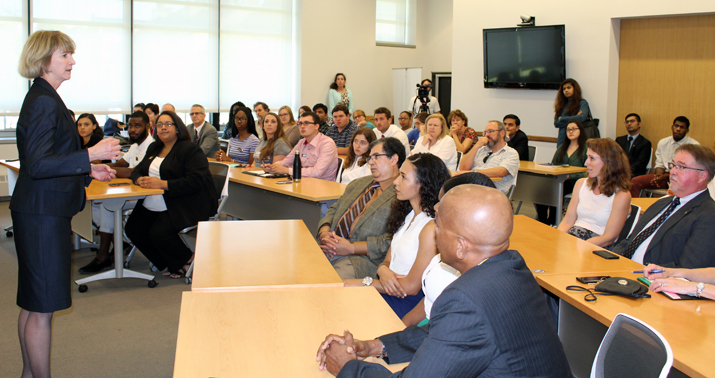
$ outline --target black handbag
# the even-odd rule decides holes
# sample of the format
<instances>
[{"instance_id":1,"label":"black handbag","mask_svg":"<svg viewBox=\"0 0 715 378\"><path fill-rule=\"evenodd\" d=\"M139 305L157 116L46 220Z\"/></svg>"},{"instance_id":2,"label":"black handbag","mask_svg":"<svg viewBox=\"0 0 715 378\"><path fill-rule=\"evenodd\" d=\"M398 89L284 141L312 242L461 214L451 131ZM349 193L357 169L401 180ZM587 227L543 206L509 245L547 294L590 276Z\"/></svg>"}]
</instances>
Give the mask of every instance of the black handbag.
<instances>
[{"instance_id":1,"label":"black handbag","mask_svg":"<svg viewBox=\"0 0 715 378\"><path fill-rule=\"evenodd\" d=\"M621 277L611 277L600 282L595 288L596 291L636 298L649 298L652 296L648 292L648 288L640 283L638 281Z\"/></svg>"},{"instance_id":2,"label":"black handbag","mask_svg":"<svg viewBox=\"0 0 715 378\"><path fill-rule=\"evenodd\" d=\"M598 128L599 123L599 119L594 119L589 108L588 119L584 122L583 122L585 134L587 139L594 138L600 138L600 132Z\"/></svg>"}]
</instances>

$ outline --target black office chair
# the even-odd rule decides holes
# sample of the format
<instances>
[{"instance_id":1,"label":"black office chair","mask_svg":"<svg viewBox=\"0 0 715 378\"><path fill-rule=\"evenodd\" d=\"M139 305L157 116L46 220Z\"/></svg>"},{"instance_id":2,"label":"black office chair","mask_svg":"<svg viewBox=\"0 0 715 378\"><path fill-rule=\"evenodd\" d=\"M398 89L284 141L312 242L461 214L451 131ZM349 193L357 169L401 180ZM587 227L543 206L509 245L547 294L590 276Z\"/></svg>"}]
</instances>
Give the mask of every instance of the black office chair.
<instances>
[{"instance_id":1,"label":"black office chair","mask_svg":"<svg viewBox=\"0 0 715 378\"><path fill-rule=\"evenodd\" d=\"M537 147L535 146L528 146L528 155L529 161L533 162L537 151Z\"/></svg>"},{"instance_id":2,"label":"black office chair","mask_svg":"<svg viewBox=\"0 0 715 378\"><path fill-rule=\"evenodd\" d=\"M610 247L606 248L611 251L619 242L627 238L633 230L639 219L641 213L641 209L639 206L631 204L631 209L627 219L619 235Z\"/></svg>"}]
</instances>

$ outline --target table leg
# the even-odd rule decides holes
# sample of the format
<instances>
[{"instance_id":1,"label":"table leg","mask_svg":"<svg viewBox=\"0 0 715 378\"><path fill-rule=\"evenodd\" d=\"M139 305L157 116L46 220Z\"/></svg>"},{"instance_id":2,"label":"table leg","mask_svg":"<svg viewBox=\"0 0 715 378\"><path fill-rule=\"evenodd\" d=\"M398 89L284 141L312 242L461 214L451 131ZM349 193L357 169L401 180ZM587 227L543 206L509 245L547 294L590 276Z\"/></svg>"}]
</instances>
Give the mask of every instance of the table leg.
<instances>
[{"instance_id":1,"label":"table leg","mask_svg":"<svg viewBox=\"0 0 715 378\"><path fill-rule=\"evenodd\" d=\"M556 202L557 214L556 212L555 224L556 226L560 225L563 213L564 183L565 180L560 177L559 176L557 188L558 187L557 193L558 191L558 199Z\"/></svg>"}]
</instances>

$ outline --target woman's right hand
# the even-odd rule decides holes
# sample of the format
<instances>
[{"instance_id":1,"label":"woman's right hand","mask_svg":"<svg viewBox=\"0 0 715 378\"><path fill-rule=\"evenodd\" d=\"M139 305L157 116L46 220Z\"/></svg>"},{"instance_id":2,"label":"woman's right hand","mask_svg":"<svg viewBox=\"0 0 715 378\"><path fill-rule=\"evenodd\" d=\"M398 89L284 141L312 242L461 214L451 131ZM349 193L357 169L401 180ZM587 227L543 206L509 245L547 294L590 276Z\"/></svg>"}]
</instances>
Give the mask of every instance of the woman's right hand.
<instances>
[{"instance_id":1,"label":"woman's right hand","mask_svg":"<svg viewBox=\"0 0 715 378\"><path fill-rule=\"evenodd\" d=\"M407 294L400 284L398 280L398 276L391 270L385 265L381 265L378 269L377 273L379 277L381 285L387 295L403 298L407 296Z\"/></svg>"},{"instance_id":2,"label":"woman's right hand","mask_svg":"<svg viewBox=\"0 0 715 378\"><path fill-rule=\"evenodd\" d=\"M221 161L228 160L226 154L223 150L219 149L216 153L215 155L215 159L219 161Z\"/></svg>"},{"instance_id":3,"label":"woman's right hand","mask_svg":"<svg viewBox=\"0 0 715 378\"><path fill-rule=\"evenodd\" d=\"M644 268L643 273L644 277L652 281L656 279L663 279L672 276L670 270L654 264L650 264ZM651 271L656 270L663 270L663 273L651 273Z\"/></svg>"},{"instance_id":4,"label":"woman's right hand","mask_svg":"<svg viewBox=\"0 0 715 378\"><path fill-rule=\"evenodd\" d=\"M104 138L94 146L89 148L88 147L89 161L102 160L118 160L121 156L120 146L118 140L114 138Z\"/></svg>"}]
</instances>

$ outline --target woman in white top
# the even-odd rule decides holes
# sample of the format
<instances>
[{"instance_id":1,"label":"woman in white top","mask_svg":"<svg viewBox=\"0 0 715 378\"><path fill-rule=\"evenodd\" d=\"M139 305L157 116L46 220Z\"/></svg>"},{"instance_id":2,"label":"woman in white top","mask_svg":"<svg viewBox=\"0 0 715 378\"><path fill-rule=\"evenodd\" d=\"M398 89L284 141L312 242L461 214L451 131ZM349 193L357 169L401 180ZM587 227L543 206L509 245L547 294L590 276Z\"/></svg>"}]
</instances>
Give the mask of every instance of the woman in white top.
<instances>
[{"instance_id":1,"label":"woman in white top","mask_svg":"<svg viewBox=\"0 0 715 378\"><path fill-rule=\"evenodd\" d=\"M393 234L390 248L384 260L377 269L379 280L373 280L371 284L380 292L385 300L400 318L410 311L423 297L421 282L423 272L437 252L435 238L434 207L438 200L440 187L451 176L441 159L431 154L417 154L407 158L400 169L400 176L394 181L396 197L388 224L388 232ZM362 280L344 280L346 286L362 286Z\"/></svg>"},{"instance_id":2,"label":"woman in white top","mask_svg":"<svg viewBox=\"0 0 715 378\"><path fill-rule=\"evenodd\" d=\"M423 153L431 153L441 158L449 170L454 171L457 169L457 150L453 139L448 137L449 131L446 120L440 113L430 115L426 120L425 133L416 141L412 154Z\"/></svg>"},{"instance_id":3,"label":"woman in white top","mask_svg":"<svg viewBox=\"0 0 715 378\"><path fill-rule=\"evenodd\" d=\"M565 216L558 229L605 248L613 244L620 233L629 214L631 197L629 192L631 179L628 158L616 142L607 138L586 140L587 158L585 164L588 176L577 181L574 187L572 198Z\"/></svg>"},{"instance_id":4,"label":"woman in white top","mask_svg":"<svg viewBox=\"0 0 715 378\"><path fill-rule=\"evenodd\" d=\"M346 157L341 171L336 181L344 184L348 184L355 179L366 176L371 174L370 166L367 163L367 158L370 153L370 145L376 138L374 132L369 127L361 127L355 131L351 139L348 149L348 153Z\"/></svg>"},{"instance_id":5,"label":"woman in white top","mask_svg":"<svg viewBox=\"0 0 715 378\"><path fill-rule=\"evenodd\" d=\"M341 102L348 106L351 115L354 111L354 106L353 101L352 94L350 90L345 87L346 79L344 73L337 73L335 77L334 81L330 86L328 97L328 110L329 114L332 114L333 109L337 104Z\"/></svg>"},{"instance_id":6,"label":"woman in white top","mask_svg":"<svg viewBox=\"0 0 715 378\"><path fill-rule=\"evenodd\" d=\"M266 114L262 121L262 136L254 154L254 163L256 167L260 167L265 163L270 164L281 161L291 151L291 147L285 137L281 121L278 115L272 112Z\"/></svg>"},{"instance_id":7,"label":"woman in white top","mask_svg":"<svg viewBox=\"0 0 715 378\"><path fill-rule=\"evenodd\" d=\"M444 289L460 276L460 272L446 264L441 262L441 255L434 256L425 270L422 276L422 289L425 295L422 301L415 306L409 313L405 315L402 319L406 326L414 325L421 326L429 322L431 307ZM440 191L439 198L441 200L445 193L457 186L464 184L470 184L479 185L496 188L492 180L484 174L476 172L467 172L467 173L453 177L447 180Z\"/></svg>"}]
</instances>

